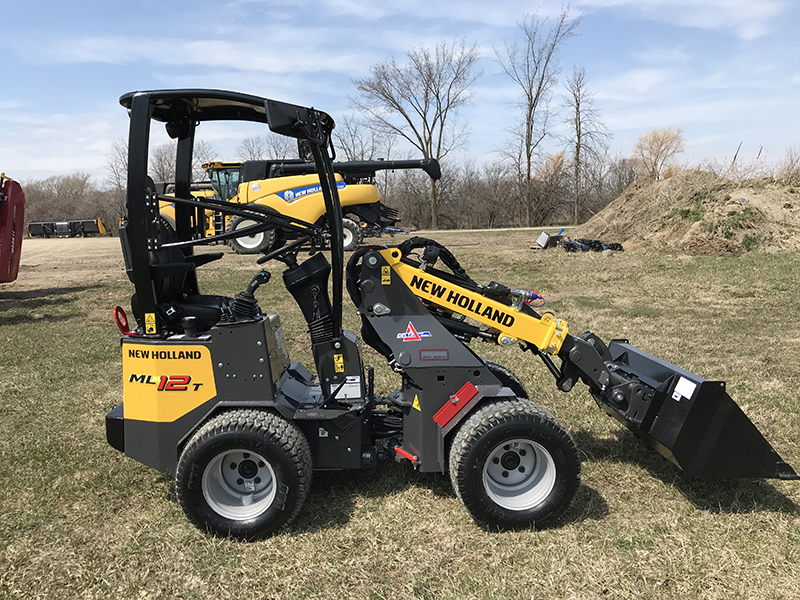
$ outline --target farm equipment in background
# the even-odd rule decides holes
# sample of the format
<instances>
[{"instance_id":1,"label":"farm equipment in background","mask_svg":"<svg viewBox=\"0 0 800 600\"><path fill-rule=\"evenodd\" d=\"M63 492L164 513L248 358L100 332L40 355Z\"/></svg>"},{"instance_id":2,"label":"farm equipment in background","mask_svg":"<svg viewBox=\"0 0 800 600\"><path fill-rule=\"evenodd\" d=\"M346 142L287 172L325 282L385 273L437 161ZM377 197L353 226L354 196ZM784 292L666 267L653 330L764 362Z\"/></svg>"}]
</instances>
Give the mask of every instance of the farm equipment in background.
<instances>
[{"instance_id":1,"label":"farm equipment in background","mask_svg":"<svg viewBox=\"0 0 800 600\"><path fill-rule=\"evenodd\" d=\"M448 473L458 498L476 522L490 529L552 526L563 516L580 485L580 456L572 436L552 414L532 401L520 380L504 366L481 358L469 345L477 340L528 352L542 361L562 392L584 383L599 406L691 476L799 479L725 391L725 383L709 381L648 354L624 340L603 341L591 332L573 336L566 321L531 307L534 293L493 282L483 285L470 278L449 250L433 240L414 238L397 247L367 246L353 253L345 270L338 182L328 150L334 121L321 111L239 93L216 90L165 90L125 94L119 102L131 112L126 221L119 233L127 272L136 289L130 304L138 326L131 330L120 306L113 311L122 335L123 401L106 415L107 440L115 449L174 478L178 501L189 520L203 531L250 540L272 534L291 521L305 502L313 469L359 469L387 460L407 463L419 471ZM209 121L234 119L268 124L272 131L309 142L328 219L326 225L293 218L265 206L190 197L191 160L195 129ZM193 254L193 246L277 227L298 238L256 260L283 263L282 279L307 321L316 375L287 354L280 317L260 308L254 293L272 277L263 269L234 297L200 294L197 269L223 254ZM158 202L166 199L148 186L147 161L151 120L163 122L178 142L175 191L176 231L164 227L157 215ZM362 366L357 335L342 328L344 285L361 318L361 339L383 356L400 381L400 388L384 396L375 393L373 368ZM208 209L253 221L248 230L204 238L197 214ZM330 260L319 249L329 246Z\"/></svg>"},{"instance_id":2,"label":"farm equipment in background","mask_svg":"<svg viewBox=\"0 0 800 600\"><path fill-rule=\"evenodd\" d=\"M92 235L107 235L107 230L99 217L94 219L80 219L60 221L40 221L30 222L28 225L29 234L33 237L43 237L48 238L52 237L63 238L80 238Z\"/></svg>"},{"instance_id":3,"label":"farm equipment in background","mask_svg":"<svg viewBox=\"0 0 800 600\"><path fill-rule=\"evenodd\" d=\"M210 178L219 199L240 204L257 204L271 208L289 217L324 226L326 222L325 205L314 163L298 159L234 162L213 161L203 165ZM395 227L400 220L397 211L382 203L380 194L375 186L375 176L378 171L420 169L437 181L441 175L439 164L435 159L394 161L390 160L333 162L343 215L343 241L345 250L354 250L365 237L388 235L406 231ZM230 239L230 246L239 254L255 254L269 251L297 237L291 230L275 228L246 236ZM227 220L218 212L215 222L215 234L240 231L249 226L256 225L254 221L238 215Z\"/></svg>"},{"instance_id":4,"label":"farm equipment in background","mask_svg":"<svg viewBox=\"0 0 800 600\"><path fill-rule=\"evenodd\" d=\"M24 218L25 198L23 190L19 183L7 177L4 173L0 173L0 281L5 283L15 281L18 275L24 226Z\"/></svg>"}]
</instances>

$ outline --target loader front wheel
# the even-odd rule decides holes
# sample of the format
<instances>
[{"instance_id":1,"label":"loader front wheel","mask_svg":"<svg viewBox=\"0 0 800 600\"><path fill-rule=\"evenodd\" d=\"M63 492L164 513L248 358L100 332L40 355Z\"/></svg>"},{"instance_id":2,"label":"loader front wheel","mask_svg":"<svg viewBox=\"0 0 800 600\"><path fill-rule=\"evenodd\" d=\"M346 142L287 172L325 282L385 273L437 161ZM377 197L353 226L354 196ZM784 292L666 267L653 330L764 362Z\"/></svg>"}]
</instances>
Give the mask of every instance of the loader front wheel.
<instances>
[{"instance_id":1,"label":"loader front wheel","mask_svg":"<svg viewBox=\"0 0 800 600\"><path fill-rule=\"evenodd\" d=\"M231 248L238 254L252 254L265 253L270 251L275 243L277 237L275 228L254 234L231 239L230 244ZM239 216L235 216L229 220L228 228L228 232L234 232L249 226L256 225L256 221Z\"/></svg>"},{"instance_id":2,"label":"loader front wheel","mask_svg":"<svg viewBox=\"0 0 800 600\"><path fill-rule=\"evenodd\" d=\"M502 385L509 388L515 394L517 398L524 399L529 399L527 391L522 383L510 369L500 364L485 358L480 358L489 371L493 375L499 380Z\"/></svg>"},{"instance_id":3,"label":"loader front wheel","mask_svg":"<svg viewBox=\"0 0 800 600\"><path fill-rule=\"evenodd\" d=\"M191 438L181 455L176 475L176 492L181 507L189 520L200 529L219 536L251 540L269 536L291 522L301 508L310 486L312 468L310 448L305 437L296 425L275 414L257 410L235 410L220 414L207 423Z\"/></svg>"},{"instance_id":4,"label":"loader front wheel","mask_svg":"<svg viewBox=\"0 0 800 600\"><path fill-rule=\"evenodd\" d=\"M343 243L343 250L348 251L355 250L360 244L363 238L363 234L358 223L345 217L342 221Z\"/></svg>"},{"instance_id":5,"label":"loader front wheel","mask_svg":"<svg viewBox=\"0 0 800 600\"><path fill-rule=\"evenodd\" d=\"M449 471L455 492L475 521L487 529L518 529L532 526L541 529L555 524L568 508L578 488L580 480L580 461L577 448L571 436L555 417L541 407L526 399L493 400L480 408L464 422L452 441L449 458Z\"/></svg>"}]
</instances>

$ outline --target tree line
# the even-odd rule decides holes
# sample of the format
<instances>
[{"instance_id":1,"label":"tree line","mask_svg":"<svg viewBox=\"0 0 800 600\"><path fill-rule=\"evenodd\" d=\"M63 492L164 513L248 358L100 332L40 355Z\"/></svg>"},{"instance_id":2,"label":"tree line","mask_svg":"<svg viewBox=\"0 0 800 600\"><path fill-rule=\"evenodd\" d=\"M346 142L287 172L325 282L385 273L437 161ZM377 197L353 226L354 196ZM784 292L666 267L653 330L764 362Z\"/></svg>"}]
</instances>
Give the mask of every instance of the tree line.
<instances>
[{"instance_id":1,"label":"tree line","mask_svg":"<svg viewBox=\"0 0 800 600\"><path fill-rule=\"evenodd\" d=\"M419 171L380 172L375 180L386 204L399 210L403 225L410 228L489 228L581 223L603 208L639 176L661 177L673 167L675 157L683 151L683 131L676 127L657 128L641 136L630 156L609 155L610 136L595 105L586 70L577 66L562 80L558 51L576 32L580 22L565 9L553 19L528 14L518 23L519 39L494 48L494 62L519 92L515 112L493 162L454 159L457 150L468 147L469 128L460 111L472 101L472 86L482 74L477 67L480 56L477 45L461 40L411 48L400 62L394 58L371 65L368 76L353 80L352 114L338 119L333 141L339 160L372 160L382 158L436 158L442 165L443 176L436 184ZM105 181L98 185L83 171L25 183L29 220L101 217L112 232L125 212L127 144L117 140L108 155ZM271 135L244 138L233 156L219 156L211 143L198 139L195 148L195 181L207 179L201 163L211 160L249 160L295 158L298 152L290 139ZM172 181L176 143L171 142L151 148L150 173L156 181Z\"/></svg>"}]
</instances>

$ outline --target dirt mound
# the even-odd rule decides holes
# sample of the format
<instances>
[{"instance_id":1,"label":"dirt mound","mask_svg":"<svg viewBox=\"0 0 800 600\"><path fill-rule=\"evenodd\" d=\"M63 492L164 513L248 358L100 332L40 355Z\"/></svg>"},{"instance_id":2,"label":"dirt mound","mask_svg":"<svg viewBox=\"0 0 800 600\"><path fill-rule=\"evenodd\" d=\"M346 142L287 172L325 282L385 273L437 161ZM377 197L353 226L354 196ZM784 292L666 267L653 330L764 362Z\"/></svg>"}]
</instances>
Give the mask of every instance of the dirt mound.
<instances>
[{"instance_id":1,"label":"dirt mound","mask_svg":"<svg viewBox=\"0 0 800 600\"><path fill-rule=\"evenodd\" d=\"M661 181L641 178L632 184L615 200L586 223L571 232L571 236L597 238L609 242L622 242L629 248L645 242L660 241L682 251L695 254L739 253L755 249L771 251L800 247L800 190L768 179L732 181L705 171L687 170Z\"/></svg>"}]
</instances>

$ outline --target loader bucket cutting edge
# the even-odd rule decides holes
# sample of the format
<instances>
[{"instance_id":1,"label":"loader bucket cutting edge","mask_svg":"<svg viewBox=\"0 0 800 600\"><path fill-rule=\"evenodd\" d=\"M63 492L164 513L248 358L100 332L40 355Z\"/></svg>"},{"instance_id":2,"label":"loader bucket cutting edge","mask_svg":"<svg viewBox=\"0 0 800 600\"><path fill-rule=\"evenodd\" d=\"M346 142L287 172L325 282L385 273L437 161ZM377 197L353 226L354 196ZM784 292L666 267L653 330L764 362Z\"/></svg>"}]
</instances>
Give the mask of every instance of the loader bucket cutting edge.
<instances>
[{"instance_id":1,"label":"loader bucket cutting edge","mask_svg":"<svg viewBox=\"0 0 800 600\"><path fill-rule=\"evenodd\" d=\"M703 478L714 477L800 479L792 467L785 463L756 427L727 393L724 382L707 380L647 353L623 341L613 340L608 346L612 359L609 367L633 376L656 390L652 397L622 408L603 403L604 408L608 414L620 421L638 437L646 441L689 476Z\"/></svg>"}]
</instances>

